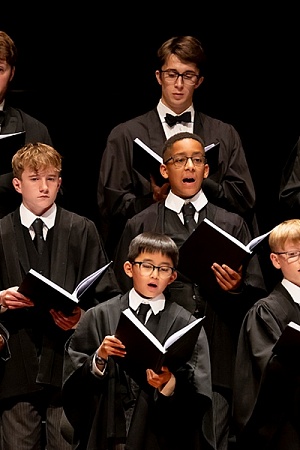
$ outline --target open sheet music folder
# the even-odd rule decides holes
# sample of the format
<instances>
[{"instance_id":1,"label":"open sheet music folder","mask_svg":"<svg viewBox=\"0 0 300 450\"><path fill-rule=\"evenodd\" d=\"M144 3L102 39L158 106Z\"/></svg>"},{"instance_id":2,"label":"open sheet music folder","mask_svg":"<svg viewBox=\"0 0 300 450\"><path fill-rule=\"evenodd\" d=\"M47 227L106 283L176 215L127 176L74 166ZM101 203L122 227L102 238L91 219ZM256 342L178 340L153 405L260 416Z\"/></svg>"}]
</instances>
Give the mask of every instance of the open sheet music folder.
<instances>
[{"instance_id":1,"label":"open sheet music folder","mask_svg":"<svg viewBox=\"0 0 300 450\"><path fill-rule=\"evenodd\" d=\"M67 315L72 314L72 312L76 306L80 306L80 299L86 291L94 286L100 279L107 269L112 263L112 261L107 264L83 279L76 287L72 293L68 292L63 288L33 269L30 269L24 278L18 289L19 292L28 297L38 306L48 309L52 308L63 312Z\"/></svg>"},{"instance_id":2,"label":"open sheet music folder","mask_svg":"<svg viewBox=\"0 0 300 450\"><path fill-rule=\"evenodd\" d=\"M206 290L211 292L218 288L217 282L211 268L212 263L225 264L236 271L239 269L240 265L246 263L249 258L255 253L259 244L270 234L271 230L253 239L246 245L212 222L209 219L205 218L183 244L179 250L179 258L178 271L195 283L204 286Z\"/></svg>"},{"instance_id":3,"label":"open sheet music folder","mask_svg":"<svg viewBox=\"0 0 300 450\"><path fill-rule=\"evenodd\" d=\"M146 381L146 369L150 368L159 374L162 365L166 365L171 371L175 371L190 359L199 335L202 325L204 317L195 320L176 332L167 339L164 345L159 341L135 315L128 307L121 315L117 328L114 335L125 345L127 354L124 358L113 356L116 361L131 377L137 381Z\"/></svg>"}]
</instances>

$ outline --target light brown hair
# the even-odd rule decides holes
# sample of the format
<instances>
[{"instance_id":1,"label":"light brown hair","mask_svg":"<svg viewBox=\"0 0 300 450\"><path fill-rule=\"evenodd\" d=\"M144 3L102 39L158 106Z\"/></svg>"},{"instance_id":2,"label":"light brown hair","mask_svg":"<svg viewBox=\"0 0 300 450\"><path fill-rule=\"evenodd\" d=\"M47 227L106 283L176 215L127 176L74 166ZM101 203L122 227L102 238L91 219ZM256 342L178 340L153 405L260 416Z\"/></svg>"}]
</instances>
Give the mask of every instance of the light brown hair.
<instances>
[{"instance_id":1,"label":"light brown hair","mask_svg":"<svg viewBox=\"0 0 300 450\"><path fill-rule=\"evenodd\" d=\"M42 143L38 142L36 143L29 143L24 146L16 152L12 159L12 168L14 177L21 179L22 174L26 166L27 167L36 172L43 170L48 167L53 167L57 171L59 176L62 169L62 157L52 146Z\"/></svg>"},{"instance_id":2,"label":"light brown hair","mask_svg":"<svg viewBox=\"0 0 300 450\"><path fill-rule=\"evenodd\" d=\"M3 31L0 31L0 60L7 62L11 67L15 67L17 59L17 55L18 55L16 46L14 42L8 34Z\"/></svg>"},{"instance_id":3,"label":"light brown hair","mask_svg":"<svg viewBox=\"0 0 300 450\"><path fill-rule=\"evenodd\" d=\"M284 246L287 240L291 241L294 245L300 245L300 219L291 219L285 221L274 227L269 236L269 240L268 240L271 252L275 252L281 250Z\"/></svg>"}]
</instances>

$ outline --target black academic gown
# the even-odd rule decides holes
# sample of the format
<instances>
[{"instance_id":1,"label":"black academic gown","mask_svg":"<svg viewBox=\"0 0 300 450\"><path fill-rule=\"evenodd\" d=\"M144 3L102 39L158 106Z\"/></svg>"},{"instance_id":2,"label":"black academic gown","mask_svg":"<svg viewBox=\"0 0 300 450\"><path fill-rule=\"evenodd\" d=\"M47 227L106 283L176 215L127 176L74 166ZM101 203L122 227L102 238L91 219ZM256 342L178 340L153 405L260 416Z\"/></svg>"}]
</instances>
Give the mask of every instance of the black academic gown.
<instances>
[{"instance_id":1,"label":"black academic gown","mask_svg":"<svg viewBox=\"0 0 300 450\"><path fill-rule=\"evenodd\" d=\"M61 387L63 352L65 342L73 330L65 331L56 326L50 313L46 313L35 307L13 310L8 310L0 315L0 321L7 329L10 335L9 342L11 357L4 366L4 371L0 389L0 399L9 398L17 395L26 394L40 390L41 383ZM92 221L58 207L54 228L48 232L53 232L52 245L50 249L50 267L49 278L71 293L79 282L84 278L106 264L108 260L95 225ZM25 273L30 269L29 257L24 237L24 231L30 233L21 225L18 208L15 212L8 215L0 220L0 290L15 286L19 286ZM119 289L112 269L109 268L93 291L86 296L81 306L86 309L119 293Z\"/></svg>"},{"instance_id":2,"label":"black academic gown","mask_svg":"<svg viewBox=\"0 0 300 450\"><path fill-rule=\"evenodd\" d=\"M239 450L300 450L300 379L299 362L298 368L282 364L272 352L272 348L289 322L293 321L300 324L300 310L284 287L279 282L268 297L260 300L251 308L246 316L241 329L237 353L234 389L234 414L239 446ZM295 359L299 361L299 355L295 355Z\"/></svg>"},{"instance_id":3,"label":"black academic gown","mask_svg":"<svg viewBox=\"0 0 300 450\"><path fill-rule=\"evenodd\" d=\"M285 164L281 177L279 196L279 202L281 219L284 220L292 218L300 218L300 136L298 140L293 148Z\"/></svg>"},{"instance_id":4,"label":"black academic gown","mask_svg":"<svg viewBox=\"0 0 300 450\"><path fill-rule=\"evenodd\" d=\"M202 287L192 283L187 279L180 276L169 286L168 290L171 300L175 301L199 317L206 315L205 327L210 347L213 385L228 389L232 389L233 372L237 337L242 320L247 310L260 298L266 295L265 286L257 256L254 254L245 270L243 290L238 294L227 293L219 289L219 295L212 296L203 291ZM126 260L129 244L134 237L145 231L155 231L169 235L175 242L179 248L188 236L186 229L179 219L177 214L169 210L164 206L164 202L152 204L151 206L128 220L120 240L114 263L114 270L123 293L131 287L131 281L124 275L123 264ZM205 216L211 221L245 244L251 240L250 232L244 220L239 216L209 202L205 208Z\"/></svg>"},{"instance_id":5,"label":"black academic gown","mask_svg":"<svg viewBox=\"0 0 300 450\"><path fill-rule=\"evenodd\" d=\"M4 111L5 117L1 127L1 134L9 134L24 131L26 131L25 139L25 143L36 142L41 142L52 146L52 141L47 127L41 122L19 109L6 105ZM0 218L13 211L22 201L21 195L17 193L13 187L12 182L13 177L12 172L0 175Z\"/></svg>"},{"instance_id":6,"label":"black academic gown","mask_svg":"<svg viewBox=\"0 0 300 450\"><path fill-rule=\"evenodd\" d=\"M153 201L150 183L132 169L132 158L133 140L137 137L155 152L161 156L164 143L166 139L156 108L145 114L118 125L111 131L102 157L98 185L97 197L103 235L106 236L107 245L110 251L114 250L127 219L149 206ZM255 190L240 138L233 126L199 112L195 112L194 127L193 131L203 139L206 145L220 140L219 163L218 168L214 173L210 173L208 179L203 181L203 190L210 201L226 209L236 212L245 218L251 228L256 226L253 220L255 201ZM256 228L254 234L258 233Z\"/></svg>"},{"instance_id":7,"label":"black academic gown","mask_svg":"<svg viewBox=\"0 0 300 450\"><path fill-rule=\"evenodd\" d=\"M87 311L73 335L66 345L64 364L63 404L66 415L74 428L76 437L81 440L77 448L83 450L113 449L116 442L124 442L125 426L123 408L127 409L134 405L132 420L126 442L126 450L155 450L210 449L214 448L211 412L211 385L208 346L206 336L202 327L193 355L189 362L175 373L177 380L174 394L169 397L162 396L153 387L143 388L136 393L136 403L133 402L130 380L113 359L109 358L105 376L100 378L94 376L91 371L91 364L94 354L106 335L114 334L122 311L128 307L128 293L122 297L118 296ZM166 302L164 311L160 313L160 320L154 335L163 343L169 335L189 323L193 318L188 312L178 305Z\"/></svg>"}]
</instances>

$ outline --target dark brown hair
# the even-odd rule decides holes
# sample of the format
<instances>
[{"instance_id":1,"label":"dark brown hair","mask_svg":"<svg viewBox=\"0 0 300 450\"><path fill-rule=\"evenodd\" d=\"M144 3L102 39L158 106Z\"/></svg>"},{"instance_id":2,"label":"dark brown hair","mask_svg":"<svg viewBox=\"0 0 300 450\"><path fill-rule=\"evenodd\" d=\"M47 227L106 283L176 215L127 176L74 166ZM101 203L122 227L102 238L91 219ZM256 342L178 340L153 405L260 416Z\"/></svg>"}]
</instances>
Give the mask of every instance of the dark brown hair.
<instances>
[{"instance_id":1,"label":"dark brown hair","mask_svg":"<svg viewBox=\"0 0 300 450\"><path fill-rule=\"evenodd\" d=\"M152 253L160 253L170 258L175 268L178 264L179 254L178 248L174 241L167 235L155 232L143 232L135 237L131 242L129 247L128 256L128 260L132 262L137 258L137 256L144 252Z\"/></svg>"},{"instance_id":2,"label":"dark brown hair","mask_svg":"<svg viewBox=\"0 0 300 450\"><path fill-rule=\"evenodd\" d=\"M185 63L192 63L196 65L199 70L199 75L203 77L206 63L206 58L201 42L196 38L192 36L178 36L171 38L162 44L160 48L158 49L157 54L159 69L161 69L166 62L170 55L173 54L177 56L179 60Z\"/></svg>"}]
</instances>

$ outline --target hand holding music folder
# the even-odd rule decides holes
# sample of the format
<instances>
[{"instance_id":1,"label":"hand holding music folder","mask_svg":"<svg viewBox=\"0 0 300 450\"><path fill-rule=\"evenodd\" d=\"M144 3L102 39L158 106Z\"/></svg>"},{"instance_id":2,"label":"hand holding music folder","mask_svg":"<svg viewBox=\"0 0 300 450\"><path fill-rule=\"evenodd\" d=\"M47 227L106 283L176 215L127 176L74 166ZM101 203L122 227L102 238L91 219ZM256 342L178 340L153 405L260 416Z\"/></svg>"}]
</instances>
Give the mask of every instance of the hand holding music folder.
<instances>
[{"instance_id":1,"label":"hand holding music folder","mask_svg":"<svg viewBox=\"0 0 300 450\"><path fill-rule=\"evenodd\" d=\"M112 356L116 362L134 379L138 382L146 382L146 369L150 368L159 373L163 365L168 367L170 371L175 371L190 359L197 341L202 325L203 317L192 322L169 337L163 346L159 341L134 314L130 308L126 308L121 314L115 335L125 345L126 353L125 357Z\"/></svg>"},{"instance_id":2,"label":"hand holding music folder","mask_svg":"<svg viewBox=\"0 0 300 450\"><path fill-rule=\"evenodd\" d=\"M211 267L213 263L226 264L235 271L250 258L255 254L258 245L270 234L271 230L253 239L246 245L212 222L209 219L205 218L183 244L179 250L179 257L178 272L190 279L193 282L203 286L207 291L212 293L219 288Z\"/></svg>"},{"instance_id":3,"label":"hand holding music folder","mask_svg":"<svg viewBox=\"0 0 300 450\"><path fill-rule=\"evenodd\" d=\"M80 299L84 293L98 282L106 270L112 263L112 261L91 274L81 281L76 287L72 294L49 279L45 277L33 269L29 270L18 289L21 293L32 300L37 306L48 309L54 308L53 309L61 311L67 315L71 315L75 307L80 305Z\"/></svg>"}]
</instances>

